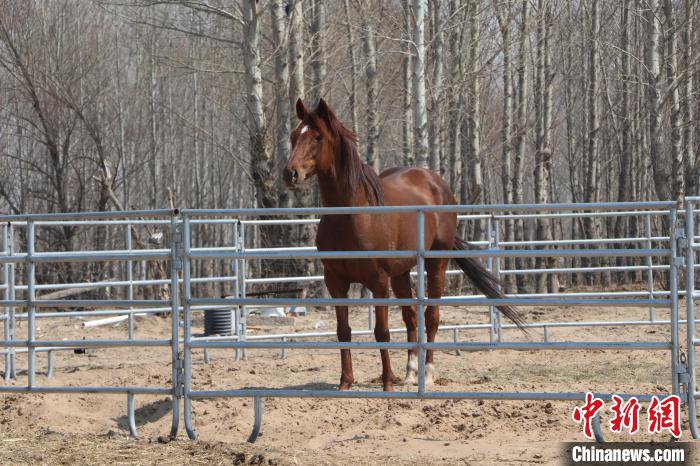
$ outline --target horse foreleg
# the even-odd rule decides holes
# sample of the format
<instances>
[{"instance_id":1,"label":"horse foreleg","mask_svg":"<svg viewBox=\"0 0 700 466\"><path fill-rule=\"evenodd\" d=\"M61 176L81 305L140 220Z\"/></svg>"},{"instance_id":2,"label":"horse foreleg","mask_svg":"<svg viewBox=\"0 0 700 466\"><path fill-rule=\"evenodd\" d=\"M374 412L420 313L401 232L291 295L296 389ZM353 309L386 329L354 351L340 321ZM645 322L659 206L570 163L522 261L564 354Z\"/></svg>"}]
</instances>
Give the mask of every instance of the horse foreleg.
<instances>
[{"instance_id":1,"label":"horse foreleg","mask_svg":"<svg viewBox=\"0 0 700 466\"><path fill-rule=\"evenodd\" d=\"M354 381L353 374L351 351L348 349L341 349L341 375L339 387L339 390L348 390ZM343 342L351 342L351 328L349 324L348 307L346 306L336 306L337 330L336 328L338 341Z\"/></svg>"},{"instance_id":2,"label":"horse foreleg","mask_svg":"<svg viewBox=\"0 0 700 466\"><path fill-rule=\"evenodd\" d=\"M374 334L376 342L390 342L390 336L388 310L388 306L375 306L375 323ZM384 391L393 391L393 373L388 349L381 349L380 352L382 364L382 379ZM387 279L385 278L378 280L371 288L374 298L387 298L389 294Z\"/></svg>"},{"instance_id":3,"label":"horse foreleg","mask_svg":"<svg viewBox=\"0 0 700 466\"><path fill-rule=\"evenodd\" d=\"M353 375L351 351L348 349L341 349L341 374L339 390L349 390L354 380ZM336 306L337 332L338 341L343 342L351 342L351 328L349 324L348 306ZM334 277L326 276L325 281L329 292L333 298L347 298L349 287L349 283L345 282Z\"/></svg>"},{"instance_id":4,"label":"horse foreleg","mask_svg":"<svg viewBox=\"0 0 700 466\"><path fill-rule=\"evenodd\" d=\"M376 342L389 342L390 340L389 322L388 315L388 306L377 306L375 309L376 322L374 332ZM382 364L382 379L384 391L393 391L393 373L388 349L381 349L380 352Z\"/></svg>"}]
</instances>

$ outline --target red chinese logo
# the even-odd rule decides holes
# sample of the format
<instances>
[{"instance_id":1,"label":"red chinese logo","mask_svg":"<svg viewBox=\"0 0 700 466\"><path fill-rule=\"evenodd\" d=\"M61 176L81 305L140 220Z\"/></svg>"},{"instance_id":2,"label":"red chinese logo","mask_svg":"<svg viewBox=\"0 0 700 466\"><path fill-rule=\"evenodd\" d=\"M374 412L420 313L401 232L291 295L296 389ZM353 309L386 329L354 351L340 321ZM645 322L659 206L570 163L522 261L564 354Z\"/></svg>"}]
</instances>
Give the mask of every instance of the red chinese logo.
<instances>
[{"instance_id":1,"label":"red chinese logo","mask_svg":"<svg viewBox=\"0 0 700 466\"><path fill-rule=\"evenodd\" d=\"M648 411L648 418L649 422L648 429L649 433L660 433L664 430L668 430L673 436L677 438L681 436L680 419L680 398L676 395L671 395L660 401L657 396L653 396Z\"/></svg>"},{"instance_id":2,"label":"red chinese logo","mask_svg":"<svg viewBox=\"0 0 700 466\"><path fill-rule=\"evenodd\" d=\"M585 398L586 402L584 406L575 408L572 414L572 418L575 422L579 423L583 422L583 431L585 436L590 439L594 437L592 429L592 420L604 405L604 403L601 399L595 398L592 393L588 392Z\"/></svg>"},{"instance_id":3,"label":"red chinese logo","mask_svg":"<svg viewBox=\"0 0 700 466\"><path fill-rule=\"evenodd\" d=\"M656 396L652 396L650 405L647 412L648 416L648 433L657 435L665 430L677 438L681 438L681 428L680 424L681 418L681 401L679 395L670 395L661 400ZM626 401L618 395L612 395L612 405L609 410L614 414L612 418L608 423L610 431L614 433L622 433L625 429L631 434L637 433L641 427L639 419L641 407L637 397L631 397ZM595 417L604 406L604 400L595 397L591 392L585 394L585 405L575 407L572 414L572 418L574 422L583 424L583 434L590 439L594 438L592 424Z\"/></svg>"},{"instance_id":4,"label":"red chinese logo","mask_svg":"<svg viewBox=\"0 0 700 466\"><path fill-rule=\"evenodd\" d=\"M634 397L629 398L626 403L619 395L613 395L612 397L613 405L610 410L614 413L614 417L609 421L610 431L616 433L621 433L623 429L627 429L631 435L639 431L639 419L640 405L637 399Z\"/></svg>"}]
</instances>

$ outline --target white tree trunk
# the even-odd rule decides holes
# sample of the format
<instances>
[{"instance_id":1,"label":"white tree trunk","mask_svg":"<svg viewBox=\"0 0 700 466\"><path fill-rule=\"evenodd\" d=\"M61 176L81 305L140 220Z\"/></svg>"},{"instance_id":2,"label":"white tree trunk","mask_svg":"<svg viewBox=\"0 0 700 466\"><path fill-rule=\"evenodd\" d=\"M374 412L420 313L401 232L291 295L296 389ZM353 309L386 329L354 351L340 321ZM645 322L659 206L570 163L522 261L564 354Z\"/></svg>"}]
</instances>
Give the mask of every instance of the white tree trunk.
<instances>
[{"instance_id":1,"label":"white tree trunk","mask_svg":"<svg viewBox=\"0 0 700 466\"><path fill-rule=\"evenodd\" d=\"M685 191L684 180L684 175L683 152L681 149L681 116L679 87L677 82L677 54L676 21L674 9L671 0L664 0L663 6L664 10L666 31L666 71L667 87L670 93L671 133L671 178L672 188L671 195L673 200L681 200Z\"/></svg>"},{"instance_id":2,"label":"white tree trunk","mask_svg":"<svg viewBox=\"0 0 700 466\"><path fill-rule=\"evenodd\" d=\"M298 98L304 99L305 95L304 70L304 49L303 0L290 0L288 6L290 19L289 20L289 73L290 77L289 92L289 108L294 109ZM294 112L291 112L290 119L291 117L292 127L296 127L298 121Z\"/></svg>"},{"instance_id":3,"label":"white tree trunk","mask_svg":"<svg viewBox=\"0 0 700 466\"><path fill-rule=\"evenodd\" d=\"M467 151L463 153L463 160L466 156L465 164L463 161L463 170L469 170L471 188L468 202L476 204L484 202L483 193L484 189L482 173L480 137L481 137L480 121L481 77L479 54L481 14L481 0L471 0L468 23L469 37L468 58L467 62L468 78L466 101L466 120L468 129L467 134ZM483 222L477 220L474 224L474 239L481 239L483 234Z\"/></svg>"},{"instance_id":4,"label":"white tree trunk","mask_svg":"<svg viewBox=\"0 0 700 466\"><path fill-rule=\"evenodd\" d=\"M600 173L600 165L598 149L599 133L598 96L598 59L599 7L598 0L593 0L591 8L591 34L589 39L588 74L589 85L587 94L588 104L588 129L587 162L588 166L585 202L598 202L601 184L599 179ZM598 236L597 223L593 217L588 217L588 228L590 237Z\"/></svg>"},{"instance_id":5,"label":"white tree trunk","mask_svg":"<svg viewBox=\"0 0 700 466\"><path fill-rule=\"evenodd\" d=\"M441 170L454 193L457 194L459 190L459 176L462 171L461 166L461 151L460 140L461 134L462 104L461 106L462 93L457 85L460 82L462 73L460 56L461 52L460 48L463 31L453 31L450 37L450 56L453 61L450 76L451 81L449 89L448 106L449 104L449 112L447 117L449 122L448 128L447 143L449 154L443 154L441 165ZM461 0L450 0L449 11L449 17L455 17L461 8ZM456 59L457 63L453 63Z\"/></svg>"},{"instance_id":6,"label":"white tree trunk","mask_svg":"<svg viewBox=\"0 0 700 466\"><path fill-rule=\"evenodd\" d=\"M325 0L314 0L314 9L312 31L312 46L313 50L312 61L312 86L315 104L320 98L325 96L326 66L325 48L326 22L326 9Z\"/></svg>"},{"instance_id":7,"label":"white tree trunk","mask_svg":"<svg viewBox=\"0 0 700 466\"><path fill-rule=\"evenodd\" d=\"M670 175L667 162L663 159L660 130L661 126L661 94L659 86L660 73L659 50L659 31L660 27L658 15L658 0L646 0L645 15L647 34L645 57L645 63L647 78L646 86L647 108L649 123L649 151L656 194L657 199L668 199L671 192L669 188L671 184Z\"/></svg>"},{"instance_id":8,"label":"white tree trunk","mask_svg":"<svg viewBox=\"0 0 700 466\"><path fill-rule=\"evenodd\" d=\"M403 9L406 43L402 65L403 67L403 114L402 129L403 163L407 166L411 166L415 165L413 131L413 109L412 105L413 97L411 76L413 52L412 47L409 41L412 36L411 19L411 8L405 3Z\"/></svg>"},{"instance_id":9,"label":"white tree trunk","mask_svg":"<svg viewBox=\"0 0 700 466\"><path fill-rule=\"evenodd\" d=\"M365 59L365 70L367 97L367 135L366 158L367 163L371 166L378 172L380 160L378 142L379 137L378 114L378 94L377 71L377 61L375 32L373 24L368 21L365 24L365 34L363 38Z\"/></svg>"},{"instance_id":10,"label":"white tree trunk","mask_svg":"<svg viewBox=\"0 0 700 466\"><path fill-rule=\"evenodd\" d=\"M551 125L551 84L548 78L549 66L549 35L551 31L549 19L549 4L545 5L545 0L538 0L537 50L536 57L535 94L536 137L535 170L535 202L544 204L549 202L549 196L551 173L551 149L549 145L549 129ZM538 218L536 234L539 241L547 241L552 239L551 220ZM543 274L537 276L537 293L545 293L549 277ZM536 258L536 268L544 267L546 261L542 258Z\"/></svg>"},{"instance_id":11,"label":"white tree trunk","mask_svg":"<svg viewBox=\"0 0 700 466\"><path fill-rule=\"evenodd\" d=\"M348 97L349 101L351 120L351 126L353 133L358 134L357 96L358 95L357 84L357 60L355 48L355 39L354 30L350 20L350 13L349 0L344 0L344 12L347 20L346 27L347 25L348 51L350 60L351 72L350 74L351 86L350 92Z\"/></svg>"},{"instance_id":12,"label":"white tree trunk","mask_svg":"<svg viewBox=\"0 0 700 466\"><path fill-rule=\"evenodd\" d=\"M288 58L287 21L285 12L286 0L271 0L270 6L273 30L273 44L275 48L275 135L275 152L276 166L282 167L289 156L291 148L289 136L291 131L289 109L289 77ZM280 206L289 207L289 198L285 187L280 186L279 192L280 198Z\"/></svg>"},{"instance_id":13,"label":"white tree trunk","mask_svg":"<svg viewBox=\"0 0 700 466\"><path fill-rule=\"evenodd\" d=\"M693 101L695 77L693 73L688 71L693 67L693 49L696 18L696 2L693 0L685 0L685 26L683 30L683 62L686 70L685 85L683 89L682 109L683 115L683 142L682 146L685 152L684 160L688 167L687 172L687 190L689 195L696 195L700 194L700 167L695 157L695 127Z\"/></svg>"},{"instance_id":14,"label":"white tree trunk","mask_svg":"<svg viewBox=\"0 0 700 466\"><path fill-rule=\"evenodd\" d=\"M263 89L260 63L259 40L259 14L257 0L243 0L244 39L243 46L244 63L246 74L246 100L247 112L250 118L248 128L251 171L255 187L255 194L259 207L272 207L277 205L276 178L274 168L274 160L270 155L267 144L266 132L267 127L263 103Z\"/></svg>"},{"instance_id":15,"label":"white tree trunk","mask_svg":"<svg viewBox=\"0 0 700 466\"><path fill-rule=\"evenodd\" d=\"M444 24L444 0L433 0L430 5L432 19L433 35L433 71L432 84L429 138L429 166L431 170L439 173L442 158L441 129L441 123L444 112L443 103L444 51L444 36L443 32Z\"/></svg>"},{"instance_id":16,"label":"white tree trunk","mask_svg":"<svg viewBox=\"0 0 700 466\"><path fill-rule=\"evenodd\" d=\"M426 61L426 53L424 40L425 16L425 9L424 0L413 0L414 20L413 39L415 50L413 69L414 118L416 154L416 164L420 167L428 168L428 136L425 77Z\"/></svg>"},{"instance_id":17,"label":"white tree trunk","mask_svg":"<svg viewBox=\"0 0 700 466\"><path fill-rule=\"evenodd\" d=\"M502 37L503 71L503 93L502 136L501 178L503 193L503 203L508 204L513 204L513 194L511 181L512 173L512 127L513 115L512 92L511 27L511 9L509 3L501 4L501 0L494 0L493 3ZM506 241L514 241L513 221L507 219L504 223ZM506 287L508 291L512 291L512 276L508 275L506 279ZM512 268L512 258L506 258L505 263L507 269Z\"/></svg>"},{"instance_id":18,"label":"white tree trunk","mask_svg":"<svg viewBox=\"0 0 700 466\"><path fill-rule=\"evenodd\" d=\"M525 136L528 125L528 63L527 52L528 30L527 26L528 20L528 6L529 0L522 0L521 6L519 39L517 59L517 82L516 127L514 138L515 148L512 183L513 204L523 204L523 183L525 148L526 143ZM515 221L515 238L520 241L525 239L525 225L522 218ZM519 274L516 278L519 292L526 292L525 279ZM516 266L519 270L526 268L527 260L520 258L516 258Z\"/></svg>"}]
</instances>

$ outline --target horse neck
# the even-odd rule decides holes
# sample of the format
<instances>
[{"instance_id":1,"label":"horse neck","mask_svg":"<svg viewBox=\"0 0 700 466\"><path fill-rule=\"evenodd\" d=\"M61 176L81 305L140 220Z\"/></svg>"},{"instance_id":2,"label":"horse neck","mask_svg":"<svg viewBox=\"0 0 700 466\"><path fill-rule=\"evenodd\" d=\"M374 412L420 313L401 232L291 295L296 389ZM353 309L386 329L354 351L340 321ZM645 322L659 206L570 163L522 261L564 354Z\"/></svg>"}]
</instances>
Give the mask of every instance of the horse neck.
<instances>
[{"instance_id":1,"label":"horse neck","mask_svg":"<svg viewBox=\"0 0 700 466\"><path fill-rule=\"evenodd\" d=\"M324 207L342 207L365 206L369 204L366 194L363 189L358 189L353 192L348 191L345 187L337 178L334 174L330 173L318 174L321 202Z\"/></svg>"},{"instance_id":2,"label":"horse neck","mask_svg":"<svg viewBox=\"0 0 700 466\"><path fill-rule=\"evenodd\" d=\"M366 191L361 186L356 189L349 189L347 183L341 181L342 177L349 176L340 170L337 165L341 156L340 149L336 149L336 152L332 154L332 159L335 166L332 168L318 173L321 202L324 207L341 207L366 206L369 204ZM364 164L360 158L359 163Z\"/></svg>"}]
</instances>

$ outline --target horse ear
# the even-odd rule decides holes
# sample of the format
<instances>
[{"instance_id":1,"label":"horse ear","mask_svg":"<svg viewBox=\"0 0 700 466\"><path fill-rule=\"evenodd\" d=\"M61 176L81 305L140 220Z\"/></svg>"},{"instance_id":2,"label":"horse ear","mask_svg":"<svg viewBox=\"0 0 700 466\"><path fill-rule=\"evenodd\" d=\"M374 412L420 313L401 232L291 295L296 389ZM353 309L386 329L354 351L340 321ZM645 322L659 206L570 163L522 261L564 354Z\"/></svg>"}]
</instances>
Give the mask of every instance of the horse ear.
<instances>
[{"instance_id":1,"label":"horse ear","mask_svg":"<svg viewBox=\"0 0 700 466\"><path fill-rule=\"evenodd\" d=\"M303 120L306 116L309 113L307 108L305 106L301 98L298 98L297 102L296 103L296 113L299 120Z\"/></svg>"},{"instance_id":2,"label":"horse ear","mask_svg":"<svg viewBox=\"0 0 700 466\"><path fill-rule=\"evenodd\" d=\"M329 127L332 125L332 121L336 118L333 112L327 104L323 98L320 98L318 104L315 110L315 113L324 120Z\"/></svg>"}]
</instances>

